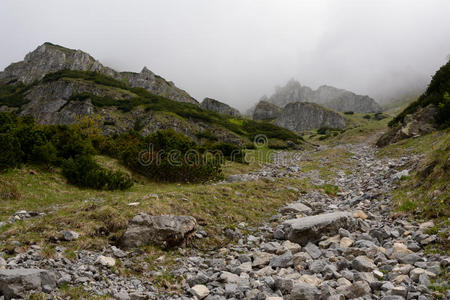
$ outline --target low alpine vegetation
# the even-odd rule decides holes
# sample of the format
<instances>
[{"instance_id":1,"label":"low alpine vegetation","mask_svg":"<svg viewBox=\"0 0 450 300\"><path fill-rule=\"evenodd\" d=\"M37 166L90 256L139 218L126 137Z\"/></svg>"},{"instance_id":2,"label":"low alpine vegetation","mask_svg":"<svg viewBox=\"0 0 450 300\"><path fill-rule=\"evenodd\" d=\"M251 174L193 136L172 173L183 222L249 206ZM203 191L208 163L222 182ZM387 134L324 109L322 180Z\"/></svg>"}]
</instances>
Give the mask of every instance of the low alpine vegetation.
<instances>
[{"instance_id":1,"label":"low alpine vegetation","mask_svg":"<svg viewBox=\"0 0 450 300\"><path fill-rule=\"evenodd\" d=\"M27 116L22 118L12 114L1 112L0 117L0 150L2 154L0 158L0 171L12 168L19 167L24 164L34 164L48 167L62 167L63 174L69 182L78 186L106 190L126 189L132 186L132 178L123 172L106 170L97 164L92 157L97 152L92 143L92 138L84 133L77 126L44 126L36 124L33 118Z\"/></svg>"}]
</instances>

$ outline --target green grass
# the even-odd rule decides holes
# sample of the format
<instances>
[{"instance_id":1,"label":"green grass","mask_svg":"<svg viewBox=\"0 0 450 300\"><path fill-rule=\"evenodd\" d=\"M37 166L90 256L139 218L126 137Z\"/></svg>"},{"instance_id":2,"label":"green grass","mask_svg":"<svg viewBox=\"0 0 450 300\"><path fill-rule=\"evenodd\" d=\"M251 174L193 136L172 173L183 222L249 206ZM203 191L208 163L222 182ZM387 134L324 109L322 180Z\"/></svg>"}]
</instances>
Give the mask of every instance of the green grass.
<instances>
[{"instance_id":1,"label":"green grass","mask_svg":"<svg viewBox=\"0 0 450 300\"><path fill-rule=\"evenodd\" d=\"M114 244L123 232L129 220L139 212L146 212L153 215L165 214L186 215L193 215L209 234L210 238L202 242L206 246L218 245L224 242L221 236L221 228L242 222L252 225L256 225L274 214L277 208L286 203L294 201L298 196L296 192L286 190L285 186L298 186L305 190L311 187L305 182L290 178L280 179L275 182L258 181L216 185L190 184L165 184L152 182L136 176L137 183L128 191L101 191L82 189L69 185L57 170L49 170L25 167L0 174L0 179L12 181L23 194L18 200L0 199L0 220L6 220L18 210L45 212L45 216L28 219L1 228L0 233L4 237L0 250L9 252L12 246L11 242L17 240L23 243L25 247L32 244L39 244L48 248L48 255L51 256L51 249L56 245L62 245L68 249L68 256L73 257L73 251L84 249L100 249L108 244ZM75 230L81 234L80 239L70 242L62 242L55 244L53 238L63 229ZM116 162L105 157L100 157L101 163L114 167L123 168ZM147 251L152 255L164 255L164 251L151 246ZM247 171L258 168L257 164L248 166L244 165ZM129 202L139 202L138 207L128 206ZM148 196L155 193L159 195L158 199ZM230 171L239 164L229 165Z\"/></svg>"},{"instance_id":2,"label":"green grass","mask_svg":"<svg viewBox=\"0 0 450 300\"><path fill-rule=\"evenodd\" d=\"M346 128L342 130L327 130L321 134L323 128L307 134L304 137L306 141L316 144L321 144L336 145L346 143L354 144L366 141L375 134L386 129L388 121L392 118L387 115L382 115L386 118L378 121L375 117L376 114L366 114L358 113L350 114L340 113L346 120ZM365 118L366 115L371 115L370 119Z\"/></svg>"}]
</instances>

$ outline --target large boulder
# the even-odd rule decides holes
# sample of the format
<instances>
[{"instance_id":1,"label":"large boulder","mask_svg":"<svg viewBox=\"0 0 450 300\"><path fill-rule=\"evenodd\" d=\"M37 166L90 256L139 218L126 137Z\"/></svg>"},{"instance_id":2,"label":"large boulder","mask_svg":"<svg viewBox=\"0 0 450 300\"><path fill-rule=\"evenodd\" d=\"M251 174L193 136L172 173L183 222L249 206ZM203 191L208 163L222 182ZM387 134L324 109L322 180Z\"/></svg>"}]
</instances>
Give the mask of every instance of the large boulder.
<instances>
[{"instance_id":1,"label":"large boulder","mask_svg":"<svg viewBox=\"0 0 450 300\"><path fill-rule=\"evenodd\" d=\"M21 269L14 269L0 270L0 296L3 295L6 299L21 298L25 296L27 292L38 292L43 291L50 292L56 285L56 281L54 273L43 269Z\"/></svg>"},{"instance_id":2,"label":"large boulder","mask_svg":"<svg viewBox=\"0 0 450 300\"><path fill-rule=\"evenodd\" d=\"M234 117L239 117L241 116L240 112L236 109L224 103L214 99L210 98L205 98L201 104L199 105L203 108L207 110L213 111L218 113L230 115Z\"/></svg>"},{"instance_id":3,"label":"large boulder","mask_svg":"<svg viewBox=\"0 0 450 300\"><path fill-rule=\"evenodd\" d=\"M316 104L305 102L298 102L287 104L276 119L275 124L293 131L300 131L323 127L340 128L344 128L346 124L344 118L336 112Z\"/></svg>"},{"instance_id":4,"label":"large boulder","mask_svg":"<svg viewBox=\"0 0 450 300\"><path fill-rule=\"evenodd\" d=\"M196 229L197 225L195 218L188 216L175 216L171 215L153 216L144 213L140 213L133 218L130 222L127 229L122 238L122 245L127 248L137 247L146 245L153 244L168 248L179 246L184 246Z\"/></svg>"},{"instance_id":5,"label":"large boulder","mask_svg":"<svg viewBox=\"0 0 450 300\"><path fill-rule=\"evenodd\" d=\"M294 242L304 246L309 242L314 243L320 240L323 235L332 236L338 234L340 228L349 229L351 230L355 228L356 224L351 213L347 212L332 212L334 213L329 213L311 216L288 220L282 223L282 225L286 234L286 238L292 242Z\"/></svg>"}]
</instances>

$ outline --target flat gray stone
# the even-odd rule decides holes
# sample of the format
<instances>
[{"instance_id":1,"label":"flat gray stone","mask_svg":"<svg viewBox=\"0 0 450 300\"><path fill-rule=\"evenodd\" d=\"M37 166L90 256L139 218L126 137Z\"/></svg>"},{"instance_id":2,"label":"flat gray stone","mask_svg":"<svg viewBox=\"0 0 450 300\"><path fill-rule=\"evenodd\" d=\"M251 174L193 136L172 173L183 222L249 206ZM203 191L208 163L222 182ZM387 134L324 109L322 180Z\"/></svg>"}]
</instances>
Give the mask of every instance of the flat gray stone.
<instances>
[{"instance_id":1,"label":"flat gray stone","mask_svg":"<svg viewBox=\"0 0 450 300\"><path fill-rule=\"evenodd\" d=\"M348 229L352 229L355 227L355 223L352 214L348 212L336 212L332 213L329 213L288 220L282 223L287 233L287 239L293 242L295 242L303 246L310 242L314 243L320 240L323 235L332 236L338 234L340 228Z\"/></svg>"},{"instance_id":2,"label":"flat gray stone","mask_svg":"<svg viewBox=\"0 0 450 300\"><path fill-rule=\"evenodd\" d=\"M291 203L285 206L280 209L280 212L285 215L288 214L299 214L301 213L306 214L310 214L312 211L312 209L302 203L298 202L294 203Z\"/></svg>"}]
</instances>

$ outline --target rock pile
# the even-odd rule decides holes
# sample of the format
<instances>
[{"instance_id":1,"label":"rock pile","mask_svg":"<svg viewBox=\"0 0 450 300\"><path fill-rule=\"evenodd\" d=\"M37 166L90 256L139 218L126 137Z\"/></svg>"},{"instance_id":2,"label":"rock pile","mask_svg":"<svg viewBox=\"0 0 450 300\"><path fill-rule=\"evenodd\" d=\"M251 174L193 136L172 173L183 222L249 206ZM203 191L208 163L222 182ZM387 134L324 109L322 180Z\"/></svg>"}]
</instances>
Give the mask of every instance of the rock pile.
<instances>
[{"instance_id":1,"label":"rock pile","mask_svg":"<svg viewBox=\"0 0 450 300\"><path fill-rule=\"evenodd\" d=\"M121 275L114 266L118 264L125 266L130 264L130 259L140 255L139 249L128 252L113 246L99 253L84 251L76 252L76 259L70 260L64 256L65 248L59 247L55 256L45 259L39 246L31 246L28 251L6 259L0 259L0 293L7 299L18 296L24 296L32 291L41 291L58 298L57 286L64 284L74 285L96 295L111 295L116 299L202 299L211 300L234 299L272 300L287 299L322 299L329 300L352 299L381 299L385 300L408 299L424 300L433 299L435 295L429 287L431 283L439 285L439 275L450 270L450 259L448 255L424 253L424 248L436 242L437 237L427 231L435 225L431 222L418 223L399 217L391 218L391 201L389 193L398 183L398 170L410 166L412 157L402 157L395 159L377 159L373 148L365 144L344 146L351 153L352 172L341 171L330 181L319 178L318 173L303 173L295 164L308 156L284 158L279 165L269 164L259 171L247 176L267 179L288 176L312 176L311 181L319 184L328 183L337 185L340 192L334 198L317 191L311 191L305 194L300 193L297 201L279 209L279 213L256 229L241 223L233 230L225 231L236 242L216 251L206 252L190 249L184 259L177 259L178 264L169 271L161 266L161 272L170 271L173 276L186 278L181 284L182 294L158 291L154 284L137 277ZM148 242L148 237L170 233L164 237L178 245L191 233L196 224L190 217L153 217L140 213L132 221L124 237L134 247ZM143 266L143 277L151 272ZM172 234L175 227L183 234ZM300 191L295 187L285 187L294 191ZM69 239L76 235L67 233ZM243 235L244 230L249 234Z\"/></svg>"}]
</instances>

